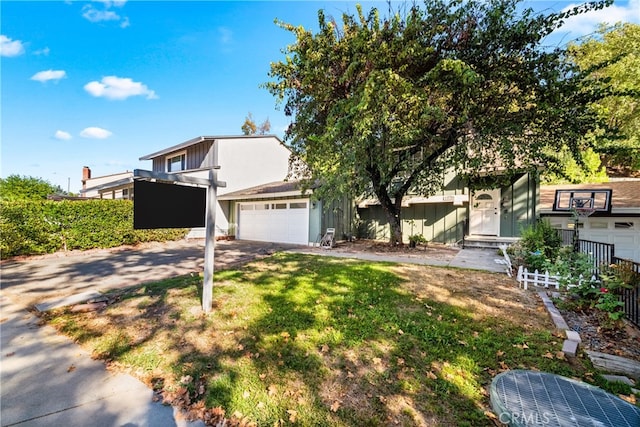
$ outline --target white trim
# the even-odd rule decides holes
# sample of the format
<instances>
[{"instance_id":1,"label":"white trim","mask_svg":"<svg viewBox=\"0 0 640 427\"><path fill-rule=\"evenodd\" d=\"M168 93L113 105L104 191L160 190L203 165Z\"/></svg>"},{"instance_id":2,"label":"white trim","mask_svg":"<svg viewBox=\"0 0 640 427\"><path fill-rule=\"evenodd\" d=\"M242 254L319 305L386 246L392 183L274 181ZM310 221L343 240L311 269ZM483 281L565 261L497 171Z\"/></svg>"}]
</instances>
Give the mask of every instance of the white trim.
<instances>
[{"instance_id":1,"label":"white trim","mask_svg":"<svg viewBox=\"0 0 640 427\"><path fill-rule=\"evenodd\" d=\"M172 173L183 172L188 170L187 165L187 153L186 149L181 151L177 152L171 154L164 157L164 171L168 173ZM180 156L184 156L184 167L183 169L175 170L169 170L169 160Z\"/></svg>"},{"instance_id":2,"label":"white trim","mask_svg":"<svg viewBox=\"0 0 640 427\"><path fill-rule=\"evenodd\" d=\"M239 195L222 195L218 197L218 200L231 201L236 201L258 199L276 199L288 197L296 197L305 195L300 191L288 191L290 192L268 193L264 193L252 195L247 194Z\"/></svg>"}]
</instances>

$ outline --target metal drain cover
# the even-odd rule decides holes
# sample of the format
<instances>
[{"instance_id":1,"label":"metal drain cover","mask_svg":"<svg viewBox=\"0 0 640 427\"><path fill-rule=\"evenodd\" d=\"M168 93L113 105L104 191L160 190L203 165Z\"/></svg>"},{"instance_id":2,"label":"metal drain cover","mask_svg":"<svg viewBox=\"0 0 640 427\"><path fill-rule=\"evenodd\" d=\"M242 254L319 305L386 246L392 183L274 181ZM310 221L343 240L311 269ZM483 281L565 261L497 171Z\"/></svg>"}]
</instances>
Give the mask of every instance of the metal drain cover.
<instances>
[{"instance_id":1,"label":"metal drain cover","mask_svg":"<svg viewBox=\"0 0 640 427\"><path fill-rule=\"evenodd\" d=\"M490 399L492 407L500 423L511 426L554 426L563 427L570 426L583 427L587 426L602 427L640 427L640 409L633 405L595 386L550 373L522 370L513 370L499 374L493 379L490 389Z\"/></svg>"}]
</instances>

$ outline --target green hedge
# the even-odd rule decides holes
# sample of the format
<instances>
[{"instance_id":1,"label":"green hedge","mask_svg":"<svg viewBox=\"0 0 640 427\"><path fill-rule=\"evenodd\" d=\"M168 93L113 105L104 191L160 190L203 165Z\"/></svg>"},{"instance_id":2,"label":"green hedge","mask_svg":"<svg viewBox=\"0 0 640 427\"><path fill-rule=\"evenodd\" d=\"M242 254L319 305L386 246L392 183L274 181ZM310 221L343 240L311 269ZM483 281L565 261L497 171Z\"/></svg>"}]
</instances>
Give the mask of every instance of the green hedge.
<instances>
[{"instance_id":1,"label":"green hedge","mask_svg":"<svg viewBox=\"0 0 640 427\"><path fill-rule=\"evenodd\" d=\"M19 255L30 255L52 253L62 250L84 250L98 248L109 248L127 244L134 244L143 242L175 240L185 237L187 229L133 230L133 202L128 200L47 201L0 201L0 257L4 259Z\"/></svg>"}]
</instances>

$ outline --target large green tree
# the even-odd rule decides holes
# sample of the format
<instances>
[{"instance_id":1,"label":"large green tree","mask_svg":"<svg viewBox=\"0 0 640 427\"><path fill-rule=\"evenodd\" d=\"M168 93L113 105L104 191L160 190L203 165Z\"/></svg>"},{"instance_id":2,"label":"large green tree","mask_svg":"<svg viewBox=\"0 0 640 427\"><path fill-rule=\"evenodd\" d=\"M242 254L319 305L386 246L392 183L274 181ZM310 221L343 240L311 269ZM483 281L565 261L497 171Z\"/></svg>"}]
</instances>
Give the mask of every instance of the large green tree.
<instances>
[{"instance_id":1,"label":"large green tree","mask_svg":"<svg viewBox=\"0 0 640 427\"><path fill-rule=\"evenodd\" d=\"M576 63L583 72L588 73L587 79L606 82L613 94L593 103L592 106L607 126L618 130L620 134L617 138L595 138L601 135L601 128L586 137L594 139L596 152L601 153L603 162L611 173L640 173L640 89L640 25L629 23L619 23L613 26L602 25L596 33L584 40L571 44L568 49L570 60Z\"/></svg>"},{"instance_id":2,"label":"large green tree","mask_svg":"<svg viewBox=\"0 0 640 427\"><path fill-rule=\"evenodd\" d=\"M375 7L366 15L358 5L356 16L343 15L341 27L319 10L319 31L315 34L299 26L278 22L280 26L294 34L297 41L285 48L286 59L272 64L267 89L284 105L285 113L293 118L284 138L293 151L291 172L303 177L306 183L320 183L316 195L330 199L346 194L372 194L377 197L389 221L391 243L402 243L401 206L403 197L410 193L430 195L441 187L443 171L451 168L466 175L473 184L477 178L498 167L504 180L517 171L534 170L547 160L548 148L565 144L579 151L575 144L594 123L593 113L584 107L594 93L564 58L564 50L543 48L541 41L571 15L606 6L608 2L598 2L578 7L566 13L543 15L528 9L519 12L517 0L427 0L424 5L407 5L383 18Z\"/></svg>"},{"instance_id":3,"label":"large green tree","mask_svg":"<svg viewBox=\"0 0 640 427\"><path fill-rule=\"evenodd\" d=\"M59 194L64 193L60 186L56 186L45 180L40 178L13 174L5 178L0 178L0 199L5 200L41 200L46 199L48 195Z\"/></svg>"}]
</instances>

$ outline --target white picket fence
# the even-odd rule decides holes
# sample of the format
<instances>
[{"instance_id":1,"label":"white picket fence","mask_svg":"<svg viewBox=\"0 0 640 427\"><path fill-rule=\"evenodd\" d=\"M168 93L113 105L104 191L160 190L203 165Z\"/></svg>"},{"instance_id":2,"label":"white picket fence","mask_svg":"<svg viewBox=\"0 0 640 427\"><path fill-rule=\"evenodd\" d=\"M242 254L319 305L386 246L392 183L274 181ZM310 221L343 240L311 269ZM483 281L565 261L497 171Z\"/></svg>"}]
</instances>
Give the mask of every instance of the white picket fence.
<instances>
[{"instance_id":1,"label":"white picket fence","mask_svg":"<svg viewBox=\"0 0 640 427\"><path fill-rule=\"evenodd\" d=\"M553 285L556 289L560 290L559 277L556 275L552 275L547 271L541 273L536 270L533 272L529 272L527 268L519 265L517 276L517 280L524 289L528 289L528 285L531 284L535 286L544 286L546 289ZM585 280L581 274L578 280L578 285L568 285L567 288L570 288L581 285ZM594 274L589 281L592 283L598 283L597 279Z\"/></svg>"}]
</instances>

